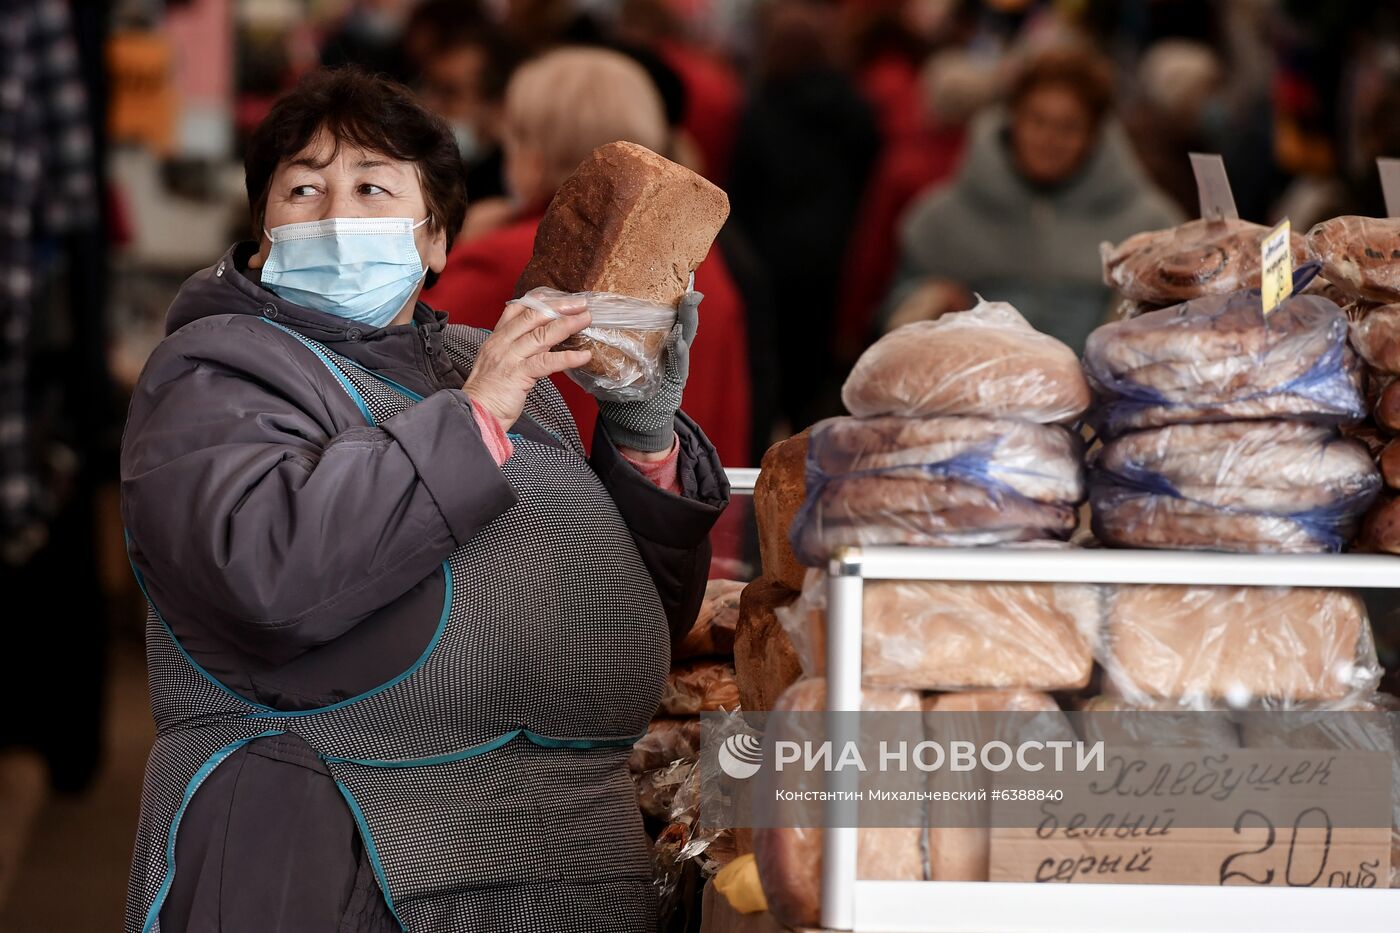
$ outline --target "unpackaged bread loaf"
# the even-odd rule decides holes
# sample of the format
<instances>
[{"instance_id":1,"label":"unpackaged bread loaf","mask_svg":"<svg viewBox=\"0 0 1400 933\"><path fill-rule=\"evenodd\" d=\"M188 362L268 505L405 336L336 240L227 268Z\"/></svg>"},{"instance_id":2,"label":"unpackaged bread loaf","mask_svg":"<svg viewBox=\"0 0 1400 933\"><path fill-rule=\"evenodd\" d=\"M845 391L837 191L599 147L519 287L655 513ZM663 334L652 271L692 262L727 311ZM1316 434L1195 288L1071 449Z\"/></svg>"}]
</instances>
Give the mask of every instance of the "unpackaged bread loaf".
<instances>
[{"instance_id":1,"label":"unpackaged bread loaf","mask_svg":"<svg viewBox=\"0 0 1400 933\"><path fill-rule=\"evenodd\" d=\"M1220 220L1196 220L1174 227L1135 235L1115 247L1105 243L1101 248L1105 283L1132 300L1166 305L1210 295L1221 295L1261 286L1261 243L1271 228L1237 219ZM1291 240L1295 266L1306 259L1306 246L1302 237L1294 234Z\"/></svg>"},{"instance_id":2,"label":"unpackaged bread loaf","mask_svg":"<svg viewBox=\"0 0 1400 933\"><path fill-rule=\"evenodd\" d=\"M691 274L705 258L730 209L724 192L695 173L631 142L615 142L596 149L559 188L537 228L533 255L515 286L517 296L543 285L566 292L602 292L620 294L674 307L686 291ZM636 357L617 346L576 336L562 346L594 350L594 358L582 370L604 378L614 378L635 364ZM659 357L667 332L648 329L626 335L649 358Z\"/></svg>"},{"instance_id":3,"label":"unpackaged bread loaf","mask_svg":"<svg viewBox=\"0 0 1400 933\"><path fill-rule=\"evenodd\" d=\"M1363 520L1362 529L1357 539L1358 548L1371 551L1395 554L1400 554L1400 497L1387 496L1377 502Z\"/></svg>"},{"instance_id":4,"label":"unpackaged bread loaf","mask_svg":"<svg viewBox=\"0 0 1400 933\"><path fill-rule=\"evenodd\" d=\"M1036 691L1014 690L1010 691L977 691L941 694L924 697L926 739L947 747L950 741L972 741L980 747L989 741L1004 741L1014 747L1025 741L1074 740L1073 732L1052 697ZM955 805L959 812L946 814L972 826L930 825L927 834L930 881L988 881L989 872L990 834L989 803L985 800L961 801ZM939 770L929 773L929 792L990 790L987 772L981 771L952 773ZM937 715L945 713L1028 714L1023 716L990 717Z\"/></svg>"},{"instance_id":5,"label":"unpackaged bread loaf","mask_svg":"<svg viewBox=\"0 0 1400 933\"><path fill-rule=\"evenodd\" d=\"M816 826L794 825L755 829L753 843L762 886L771 913L780 922L793 927L817 926L820 919L823 830ZM862 828L858 834L857 877L863 880L924 880L921 828L915 827ZM826 680L813 678L800 680L785 692L775 708L778 713L815 714L826 708ZM899 691L864 690L861 707L868 712L878 711L917 714L921 707L918 693ZM799 731L809 720L801 716L769 717L783 731L783 740L802 741ZM825 777L821 771L799 772L789 769L784 773L814 785L803 789L820 790ZM821 717L810 718L813 733L819 732ZM817 741L816 734L805 737Z\"/></svg>"},{"instance_id":6,"label":"unpackaged bread loaf","mask_svg":"<svg viewBox=\"0 0 1400 933\"><path fill-rule=\"evenodd\" d=\"M1265 320L1257 291L1213 296L1099 327L1086 340L1084 370L1103 400L1094 417L1104 434L1112 436L1129 431L1180 423L1281 418L1330 423L1348 423L1362 420L1366 410L1360 391L1362 368L1348 345L1348 318L1332 301L1305 293L1285 299Z\"/></svg>"},{"instance_id":7,"label":"unpackaged bread loaf","mask_svg":"<svg viewBox=\"0 0 1400 933\"><path fill-rule=\"evenodd\" d=\"M806 479L805 474L811 428L774 445L763 456L753 494L753 503L763 575L793 591L801 590L807 570L794 555L790 537L793 522L806 496Z\"/></svg>"},{"instance_id":8,"label":"unpackaged bread loaf","mask_svg":"<svg viewBox=\"0 0 1400 933\"><path fill-rule=\"evenodd\" d=\"M1042 423L1066 423L1076 420L1092 400L1075 353L1063 343L1033 329L1010 304L982 301L973 309L903 326L882 337L859 358L843 387L842 398L847 409L856 416L897 415L916 417L963 415L1021 418Z\"/></svg>"},{"instance_id":9,"label":"unpackaged bread loaf","mask_svg":"<svg viewBox=\"0 0 1400 933\"><path fill-rule=\"evenodd\" d=\"M735 580L713 579L708 581L700 612L692 629L672 653L673 661L704 656L727 656L733 654L740 599L745 584Z\"/></svg>"},{"instance_id":10,"label":"unpackaged bread loaf","mask_svg":"<svg viewBox=\"0 0 1400 933\"><path fill-rule=\"evenodd\" d=\"M1200 699L1209 702L1289 704L1338 701L1374 691L1380 675L1364 604L1351 592L1327 589L1262 587L1203 587L1152 585L1118 587L1109 598L1104 644L1104 666L1116 689L1131 701Z\"/></svg>"},{"instance_id":11,"label":"unpackaged bread loaf","mask_svg":"<svg viewBox=\"0 0 1400 933\"><path fill-rule=\"evenodd\" d=\"M1338 436L1334 428L1282 421L1244 422L1176 425L1126 434L1107 443L1098 453L1090 473L1093 526L1099 541L1116 546L1256 552L1337 551L1355 535L1361 518L1378 493L1382 482L1364 445Z\"/></svg>"},{"instance_id":12,"label":"unpackaged bread loaf","mask_svg":"<svg viewBox=\"0 0 1400 933\"><path fill-rule=\"evenodd\" d=\"M746 711L770 710L784 691L802 675L802 668L792 642L777 617L777 610L796 601L800 594L789 589L781 583L766 577L761 577L745 587L742 593L734 647L734 665L741 707Z\"/></svg>"},{"instance_id":13,"label":"unpackaged bread loaf","mask_svg":"<svg viewBox=\"0 0 1400 933\"><path fill-rule=\"evenodd\" d=\"M1390 489L1400 489L1400 441L1391 441L1380 454L1379 466L1385 483Z\"/></svg>"},{"instance_id":14,"label":"unpackaged bread loaf","mask_svg":"<svg viewBox=\"0 0 1400 933\"><path fill-rule=\"evenodd\" d=\"M728 661L701 659L681 662L674 667L668 676L660 706L660 713L669 716L692 716L702 712L728 711L732 712L739 708L739 700L733 665Z\"/></svg>"},{"instance_id":15,"label":"unpackaged bread loaf","mask_svg":"<svg viewBox=\"0 0 1400 933\"><path fill-rule=\"evenodd\" d=\"M934 581L867 581L863 589L863 683L875 687L932 690L992 690L1022 688L1042 691L1079 689L1087 684L1092 670L1092 643L1096 638L1101 612L1100 596L1096 587L1078 584L948 582ZM825 575L816 575L800 602L780 613L803 659L811 658L814 671L825 671L826 624Z\"/></svg>"},{"instance_id":16,"label":"unpackaged bread loaf","mask_svg":"<svg viewBox=\"0 0 1400 933\"><path fill-rule=\"evenodd\" d=\"M1375 301L1388 302L1400 301L1400 219L1353 216L1340 216L1317 224L1307 233L1307 244L1311 255L1322 262L1324 275L1328 281L1354 295Z\"/></svg>"},{"instance_id":17,"label":"unpackaged bread loaf","mask_svg":"<svg viewBox=\"0 0 1400 933\"><path fill-rule=\"evenodd\" d=\"M1400 432L1400 379L1388 383L1381 392L1373 410L1376 422L1382 427L1393 432Z\"/></svg>"}]
</instances>

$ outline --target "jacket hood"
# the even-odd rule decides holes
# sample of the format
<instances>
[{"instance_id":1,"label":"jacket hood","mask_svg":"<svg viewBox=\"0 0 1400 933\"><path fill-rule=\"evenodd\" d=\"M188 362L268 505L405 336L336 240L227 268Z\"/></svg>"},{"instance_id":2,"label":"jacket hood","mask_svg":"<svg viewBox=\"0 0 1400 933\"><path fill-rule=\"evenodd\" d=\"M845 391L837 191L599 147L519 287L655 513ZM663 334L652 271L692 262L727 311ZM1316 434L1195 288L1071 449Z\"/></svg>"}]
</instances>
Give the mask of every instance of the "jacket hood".
<instances>
[{"instance_id":1,"label":"jacket hood","mask_svg":"<svg viewBox=\"0 0 1400 933\"><path fill-rule=\"evenodd\" d=\"M993 209L1003 209L1024 203L1031 197L1040 197L1053 201L1059 212L1096 215L1117 212L1148 188L1148 183L1130 148L1120 124L1112 118L1104 123L1096 146L1079 172L1062 186L1052 189L1036 189L1022 178L1015 168L1005 138L1008 116L1004 110L996 110L981 117L974 124L968 151L956 183L971 198Z\"/></svg>"},{"instance_id":2,"label":"jacket hood","mask_svg":"<svg viewBox=\"0 0 1400 933\"><path fill-rule=\"evenodd\" d=\"M283 300L256 281L246 264L256 251L256 244L248 240L233 245L216 263L185 280L167 312L165 331L167 336L194 321L213 316L234 314L262 317L333 348L338 353L376 371L389 372L415 356L419 343L425 344L439 374L445 377L454 370L440 347L448 315L431 310L422 300L417 303L412 322L378 329Z\"/></svg>"}]
</instances>

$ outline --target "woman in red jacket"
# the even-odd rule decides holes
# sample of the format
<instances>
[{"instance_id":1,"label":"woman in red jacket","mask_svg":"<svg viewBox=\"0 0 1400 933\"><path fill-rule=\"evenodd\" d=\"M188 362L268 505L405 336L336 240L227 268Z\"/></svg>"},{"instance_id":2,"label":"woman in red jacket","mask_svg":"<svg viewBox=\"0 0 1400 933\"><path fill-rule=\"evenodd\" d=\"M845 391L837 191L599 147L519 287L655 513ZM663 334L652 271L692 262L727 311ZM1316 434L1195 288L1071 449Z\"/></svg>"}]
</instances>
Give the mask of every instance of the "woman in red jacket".
<instances>
[{"instance_id":1,"label":"woman in red jacket","mask_svg":"<svg viewBox=\"0 0 1400 933\"><path fill-rule=\"evenodd\" d=\"M491 327L505 303L516 295L515 283L531 256L536 226L558 186L595 147L620 139L666 153L669 135L661 97L642 67L622 54L602 49L564 49L547 54L517 70L506 92L504 127L507 183L517 203L513 216L486 232L479 232L480 216L493 212L500 216L500 205L484 203L468 219L463 238L427 299L449 313L452 322ZM751 393L744 312L739 292L717 248L696 271L695 289L706 296L701 307L701 339L695 344L686 394L686 411L699 423L727 466L747 466L750 460ZM597 402L563 374L553 378L585 438L597 415Z\"/></svg>"}]
</instances>

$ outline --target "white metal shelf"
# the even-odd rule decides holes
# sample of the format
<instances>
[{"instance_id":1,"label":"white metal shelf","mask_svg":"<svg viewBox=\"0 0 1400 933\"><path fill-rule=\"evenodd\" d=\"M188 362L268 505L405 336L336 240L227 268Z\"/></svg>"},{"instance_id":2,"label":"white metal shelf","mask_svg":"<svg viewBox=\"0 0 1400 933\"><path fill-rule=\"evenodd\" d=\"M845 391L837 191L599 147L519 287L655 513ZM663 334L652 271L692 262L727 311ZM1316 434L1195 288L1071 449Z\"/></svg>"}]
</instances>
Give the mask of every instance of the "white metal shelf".
<instances>
[{"instance_id":1,"label":"white metal shelf","mask_svg":"<svg viewBox=\"0 0 1400 933\"><path fill-rule=\"evenodd\" d=\"M1182 930L1228 933L1302 933L1392 931L1400 928L1400 889L1358 890L1147 885L857 881L857 830L848 824L824 831L821 925L828 929L879 933L1077 933L1094 930L1128 933L1175 933ZM843 549L832 559L828 582L828 711L860 711L864 580L888 579L960 581L1400 588L1400 558L1377 555L1242 555L1193 552L1074 549L929 549L875 547ZM854 791L859 775L835 771L828 778L831 790ZM832 717L828 726L845 734L854 730L853 716Z\"/></svg>"}]
</instances>

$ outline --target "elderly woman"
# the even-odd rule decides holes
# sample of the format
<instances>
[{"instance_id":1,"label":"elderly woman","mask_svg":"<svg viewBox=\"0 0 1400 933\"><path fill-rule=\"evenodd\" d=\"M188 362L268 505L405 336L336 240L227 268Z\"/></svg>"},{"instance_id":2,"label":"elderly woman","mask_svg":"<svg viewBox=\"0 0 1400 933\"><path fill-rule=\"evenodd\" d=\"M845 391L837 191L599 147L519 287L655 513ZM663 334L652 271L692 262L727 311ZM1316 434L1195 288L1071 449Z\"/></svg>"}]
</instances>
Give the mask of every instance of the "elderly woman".
<instances>
[{"instance_id":1,"label":"elderly woman","mask_svg":"<svg viewBox=\"0 0 1400 933\"><path fill-rule=\"evenodd\" d=\"M511 303L492 332L452 324L416 299L441 268L464 213L463 169L451 131L394 84L350 70L313 76L276 105L249 143L245 177L258 240L239 244L182 287L132 401L122 454L123 509L132 561L152 606L147 629L151 696L158 734L148 765L129 897L127 931L649 931L656 924L648 850L627 769L629 749L657 708L673 640L693 624L708 568L707 533L728 499L714 449L679 408L694 303L688 302L668 345L667 384L652 402L602 406L590 460L548 375L586 362L588 352L551 349L589 323L579 301L560 299L555 319Z\"/></svg>"}]
</instances>

